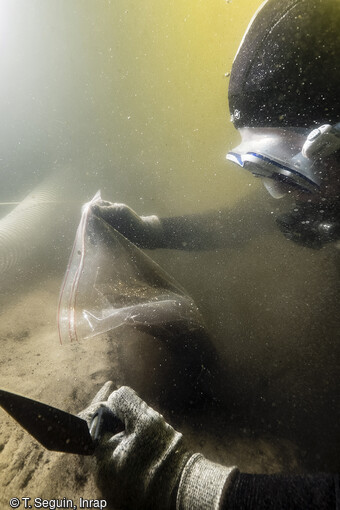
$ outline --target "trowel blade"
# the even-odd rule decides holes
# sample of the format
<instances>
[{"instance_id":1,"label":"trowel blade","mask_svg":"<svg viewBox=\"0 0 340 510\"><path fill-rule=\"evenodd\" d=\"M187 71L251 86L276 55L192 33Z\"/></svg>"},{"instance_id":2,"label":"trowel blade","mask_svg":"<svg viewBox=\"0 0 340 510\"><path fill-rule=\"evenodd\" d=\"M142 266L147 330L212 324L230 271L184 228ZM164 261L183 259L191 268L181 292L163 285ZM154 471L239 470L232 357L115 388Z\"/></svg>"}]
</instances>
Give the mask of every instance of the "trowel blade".
<instances>
[{"instance_id":1,"label":"trowel blade","mask_svg":"<svg viewBox=\"0 0 340 510\"><path fill-rule=\"evenodd\" d=\"M40 402L6 391L0 389L0 405L27 431L39 442L47 449L62 452L86 455L94 454L95 444L90 434L88 426L86 421L76 416Z\"/></svg>"}]
</instances>

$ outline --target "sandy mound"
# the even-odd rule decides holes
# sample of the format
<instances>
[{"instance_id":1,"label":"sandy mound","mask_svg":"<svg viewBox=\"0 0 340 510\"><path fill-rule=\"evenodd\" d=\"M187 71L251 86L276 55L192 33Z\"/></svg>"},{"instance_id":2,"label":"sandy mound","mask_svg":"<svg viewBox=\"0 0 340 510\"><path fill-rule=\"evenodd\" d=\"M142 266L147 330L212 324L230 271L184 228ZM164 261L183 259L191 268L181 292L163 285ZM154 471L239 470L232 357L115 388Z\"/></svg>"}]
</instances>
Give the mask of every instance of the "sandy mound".
<instances>
[{"instance_id":1,"label":"sandy mound","mask_svg":"<svg viewBox=\"0 0 340 510\"><path fill-rule=\"evenodd\" d=\"M119 384L132 384L142 396L158 406L156 395L161 384L166 384L177 364L170 360L162 382L158 382L162 369L155 371L160 359L166 364L166 352L162 351L154 338L132 330L117 332L117 337L103 337L78 343L61 346L58 340L55 315L60 281L48 281L24 293L14 302L9 303L3 312L0 331L1 345L0 363L1 367L1 387L75 413L86 407L97 391L106 380L110 379ZM1 410L0 441L0 507L6 508L11 497L70 498L77 505L80 497L90 499L103 497L95 485L95 460L91 457L82 457L46 451L11 418ZM192 450L201 451L211 459L229 464L238 464L241 468L256 472L271 472L296 468L295 449L291 442L269 438L249 437L244 430L237 436L227 432L223 418L211 421L197 409L191 413L178 410L174 412L163 403L160 411L183 431Z\"/></svg>"}]
</instances>

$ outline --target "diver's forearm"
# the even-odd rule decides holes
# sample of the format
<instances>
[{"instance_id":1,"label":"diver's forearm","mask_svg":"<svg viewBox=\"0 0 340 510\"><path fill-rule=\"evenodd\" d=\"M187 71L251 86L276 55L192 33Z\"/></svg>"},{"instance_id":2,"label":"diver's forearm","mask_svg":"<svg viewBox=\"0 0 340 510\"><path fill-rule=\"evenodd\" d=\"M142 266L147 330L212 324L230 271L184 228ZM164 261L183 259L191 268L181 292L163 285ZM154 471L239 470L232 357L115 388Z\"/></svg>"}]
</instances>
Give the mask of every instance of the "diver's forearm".
<instances>
[{"instance_id":1,"label":"diver's forearm","mask_svg":"<svg viewBox=\"0 0 340 510\"><path fill-rule=\"evenodd\" d=\"M202 214L164 218L160 219L161 225L161 232L158 247L162 248L186 250L206 250L218 248L222 246L220 233L221 227L217 214Z\"/></svg>"},{"instance_id":2,"label":"diver's forearm","mask_svg":"<svg viewBox=\"0 0 340 510\"><path fill-rule=\"evenodd\" d=\"M267 510L302 510L306 509L311 510L335 510L340 508L339 493L339 479L338 475L319 474L311 475L292 476L280 475L255 475L239 473L236 477L232 485L225 495L221 510L251 510L256 509Z\"/></svg>"},{"instance_id":3,"label":"diver's forearm","mask_svg":"<svg viewBox=\"0 0 340 510\"><path fill-rule=\"evenodd\" d=\"M226 209L184 216L161 218L160 223L161 227L154 242L154 248L162 248L188 250L213 250L221 248L238 248L247 244L251 239L260 235L265 235L274 231L276 227L274 222L274 218L265 210L256 211L256 214L250 207L243 208Z\"/></svg>"}]
</instances>

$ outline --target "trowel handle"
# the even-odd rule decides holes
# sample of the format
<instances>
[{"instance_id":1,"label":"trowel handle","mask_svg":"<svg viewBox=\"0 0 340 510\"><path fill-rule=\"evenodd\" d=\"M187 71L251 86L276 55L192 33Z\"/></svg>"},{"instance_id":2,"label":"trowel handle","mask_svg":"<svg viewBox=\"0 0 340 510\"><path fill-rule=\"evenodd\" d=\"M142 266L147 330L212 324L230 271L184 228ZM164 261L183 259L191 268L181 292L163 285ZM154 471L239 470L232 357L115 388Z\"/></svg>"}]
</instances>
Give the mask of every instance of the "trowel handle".
<instances>
[{"instance_id":1,"label":"trowel handle","mask_svg":"<svg viewBox=\"0 0 340 510\"><path fill-rule=\"evenodd\" d=\"M107 406L103 406L98 408L91 421L89 430L93 440L97 444L107 432L113 435L123 431L125 429L124 425Z\"/></svg>"}]
</instances>

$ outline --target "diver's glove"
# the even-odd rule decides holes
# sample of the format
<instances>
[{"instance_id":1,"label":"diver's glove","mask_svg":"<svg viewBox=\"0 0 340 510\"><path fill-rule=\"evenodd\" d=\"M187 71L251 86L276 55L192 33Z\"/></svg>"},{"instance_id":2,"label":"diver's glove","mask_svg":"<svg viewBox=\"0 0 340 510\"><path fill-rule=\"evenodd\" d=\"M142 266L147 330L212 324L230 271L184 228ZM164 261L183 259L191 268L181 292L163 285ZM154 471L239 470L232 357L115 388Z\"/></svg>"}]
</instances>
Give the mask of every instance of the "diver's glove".
<instances>
[{"instance_id":1,"label":"diver's glove","mask_svg":"<svg viewBox=\"0 0 340 510\"><path fill-rule=\"evenodd\" d=\"M90 429L90 427L93 415L95 414L99 407L105 406L108 398L115 388L115 384L111 381L107 381L98 392L94 398L89 406L84 410L79 413L78 412L78 416L86 421Z\"/></svg>"},{"instance_id":2,"label":"diver's glove","mask_svg":"<svg viewBox=\"0 0 340 510\"><path fill-rule=\"evenodd\" d=\"M147 248L151 249L156 248L160 245L162 236L162 228L160 220L156 215L144 216L139 216L135 211L125 204L117 203L113 203L101 200L97 202L93 205L92 210L95 214L103 219L124 236L135 244L142 248Z\"/></svg>"},{"instance_id":3,"label":"diver's glove","mask_svg":"<svg viewBox=\"0 0 340 510\"><path fill-rule=\"evenodd\" d=\"M200 454L191 454L184 444L183 436L166 423L163 417L141 400L133 390L128 387L122 387L110 395L106 405L125 426L125 431L114 435L106 435L101 441L97 449L98 473L98 483L102 489L105 498L115 503L115 508L133 509L184 510L218 510L222 495L238 469L224 467L209 461Z\"/></svg>"}]
</instances>

